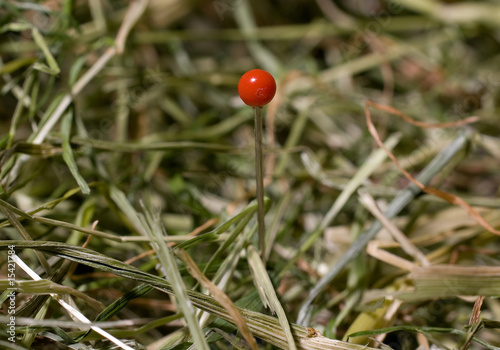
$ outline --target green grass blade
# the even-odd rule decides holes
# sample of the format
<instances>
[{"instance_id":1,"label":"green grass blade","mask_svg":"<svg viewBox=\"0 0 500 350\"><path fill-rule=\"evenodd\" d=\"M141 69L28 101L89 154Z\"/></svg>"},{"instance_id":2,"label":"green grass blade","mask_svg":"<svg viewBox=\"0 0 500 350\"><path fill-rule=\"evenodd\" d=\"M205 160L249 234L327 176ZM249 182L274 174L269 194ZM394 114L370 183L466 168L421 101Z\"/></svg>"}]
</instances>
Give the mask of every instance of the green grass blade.
<instances>
[{"instance_id":1,"label":"green grass blade","mask_svg":"<svg viewBox=\"0 0 500 350\"><path fill-rule=\"evenodd\" d=\"M32 28L31 33L32 31L33 38L38 47L41 49L44 55L47 62L48 66L41 64L35 64L35 69L37 69L52 75L56 75L60 73L60 69L56 61L50 51L46 42L44 38L40 33L40 31L36 28Z\"/></svg>"},{"instance_id":2,"label":"green grass blade","mask_svg":"<svg viewBox=\"0 0 500 350\"><path fill-rule=\"evenodd\" d=\"M70 140L71 128L73 118L72 115L72 111L68 111L62 118L61 128L61 132L63 136L62 149L63 147L63 158L70 171L80 188L83 194L90 194L90 188L80 173L76 164L72 148L70 144Z\"/></svg>"},{"instance_id":3,"label":"green grass blade","mask_svg":"<svg viewBox=\"0 0 500 350\"><path fill-rule=\"evenodd\" d=\"M122 191L112 184L109 188L110 196L113 201L121 210L125 216L126 220L128 220L132 226L139 234L143 236L147 236L144 226L139 217L137 212L133 206L131 205L126 196Z\"/></svg>"},{"instance_id":4,"label":"green grass blade","mask_svg":"<svg viewBox=\"0 0 500 350\"><path fill-rule=\"evenodd\" d=\"M95 322L107 321L117 314L121 310L132 300L143 296L150 292L153 288L151 286L144 284L140 284L132 289L116 300L107 307L96 317ZM90 332L90 330L75 339L75 342L79 342L79 341L87 336Z\"/></svg>"},{"instance_id":5,"label":"green grass blade","mask_svg":"<svg viewBox=\"0 0 500 350\"><path fill-rule=\"evenodd\" d=\"M197 349L209 350L209 346L205 338L205 336L199 324L192 302L189 298L186 287L183 280L174 257L172 253L164 241L164 229L161 227L159 215L153 212L152 209L145 208L146 212L145 224L145 230L151 242L151 245L155 251L158 258L174 291L176 303L183 314L190 332L190 334Z\"/></svg>"},{"instance_id":6,"label":"green grass blade","mask_svg":"<svg viewBox=\"0 0 500 350\"><path fill-rule=\"evenodd\" d=\"M257 202L253 201L247 207L237 214L211 231L198 236L190 240L180 244L175 248L186 250L202 242L205 242L217 239L218 236L230 228L234 224L240 221L245 221L251 215L257 210ZM222 246L220 250L224 250L236 237L236 235L232 235L229 241L228 241Z\"/></svg>"},{"instance_id":7,"label":"green grass blade","mask_svg":"<svg viewBox=\"0 0 500 350\"><path fill-rule=\"evenodd\" d=\"M273 313L277 314L281 326L288 345L288 349L293 350L297 349L289 322L285 312L277 296L276 292L267 272L264 264L255 248L251 244L247 249L248 260L251 270L253 276L253 280L259 294L264 305L267 304Z\"/></svg>"},{"instance_id":8,"label":"green grass blade","mask_svg":"<svg viewBox=\"0 0 500 350\"><path fill-rule=\"evenodd\" d=\"M167 142L143 143L135 142L118 142L90 139L78 137L72 137L71 142L79 145L92 147L92 148L109 151L120 152L154 151L156 151L186 149L191 149L196 148L221 152L229 152L235 150L233 146L211 143L193 142L189 141Z\"/></svg>"}]
</instances>

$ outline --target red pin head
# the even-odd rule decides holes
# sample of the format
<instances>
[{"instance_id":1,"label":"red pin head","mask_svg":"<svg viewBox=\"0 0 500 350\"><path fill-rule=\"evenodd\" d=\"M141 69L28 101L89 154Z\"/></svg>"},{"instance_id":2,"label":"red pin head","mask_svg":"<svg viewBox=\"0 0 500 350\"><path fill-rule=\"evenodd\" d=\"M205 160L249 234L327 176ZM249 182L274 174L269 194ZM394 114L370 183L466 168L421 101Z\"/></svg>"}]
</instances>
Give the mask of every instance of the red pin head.
<instances>
[{"instance_id":1,"label":"red pin head","mask_svg":"<svg viewBox=\"0 0 500 350\"><path fill-rule=\"evenodd\" d=\"M238 92L244 103L253 107L261 107L269 103L275 95L276 91L276 83L272 75L266 71L259 69L254 69L247 72L240 78L238 86Z\"/></svg>"}]
</instances>

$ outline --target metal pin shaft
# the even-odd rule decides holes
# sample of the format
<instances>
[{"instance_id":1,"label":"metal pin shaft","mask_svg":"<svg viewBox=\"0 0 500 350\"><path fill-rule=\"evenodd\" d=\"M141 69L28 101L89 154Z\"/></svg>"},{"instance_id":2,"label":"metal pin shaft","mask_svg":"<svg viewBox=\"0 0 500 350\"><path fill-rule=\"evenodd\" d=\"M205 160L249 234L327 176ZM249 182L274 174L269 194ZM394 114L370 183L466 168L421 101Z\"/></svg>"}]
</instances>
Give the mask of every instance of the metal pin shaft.
<instances>
[{"instance_id":1,"label":"metal pin shaft","mask_svg":"<svg viewBox=\"0 0 500 350\"><path fill-rule=\"evenodd\" d=\"M258 208L257 209L257 217L259 241L259 246L262 259L264 259L266 248L265 236L264 207L264 196L263 173L263 160L262 137L262 107L254 107L255 113L255 159L256 181L256 192Z\"/></svg>"}]
</instances>

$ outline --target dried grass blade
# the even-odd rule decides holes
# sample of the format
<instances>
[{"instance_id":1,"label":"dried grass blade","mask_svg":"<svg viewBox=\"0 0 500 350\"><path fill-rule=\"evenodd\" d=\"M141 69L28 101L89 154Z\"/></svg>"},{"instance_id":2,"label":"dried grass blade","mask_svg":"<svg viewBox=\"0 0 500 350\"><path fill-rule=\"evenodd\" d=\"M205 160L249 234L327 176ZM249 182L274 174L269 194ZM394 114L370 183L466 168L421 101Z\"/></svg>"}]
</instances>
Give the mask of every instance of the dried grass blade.
<instances>
[{"instance_id":1,"label":"dried grass blade","mask_svg":"<svg viewBox=\"0 0 500 350\"><path fill-rule=\"evenodd\" d=\"M379 260L404 270L411 271L415 269L416 265L413 263L396 255L382 249L381 250L382 243L375 241L371 241L367 246L366 250L368 254Z\"/></svg>"},{"instance_id":2,"label":"dried grass blade","mask_svg":"<svg viewBox=\"0 0 500 350\"><path fill-rule=\"evenodd\" d=\"M388 295L393 296L405 301L416 301L434 298L439 298L463 296L497 296L500 289L500 268L497 266L468 266L446 265L436 265L427 267L415 267L408 276L409 281L415 287L410 291L390 292L384 291L381 296L378 291L373 291L370 298L366 298L366 300Z\"/></svg>"},{"instance_id":3,"label":"dried grass blade","mask_svg":"<svg viewBox=\"0 0 500 350\"><path fill-rule=\"evenodd\" d=\"M479 296L476 300L472 311L471 316L469 320L469 325L471 325L480 321L481 310L481 306L482 306L484 300L484 296Z\"/></svg>"},{"instance_id":4,"label":"dried grass blade","mask_svg":"<svg viewBox=\"0 0 500 350\"><path fill-rule=\"evenodd\" d=\"M479 119L476 117L470 117L460 121L445 123L431 124L418 122L405 115L401 112L391 107L377 104L371 101L367 101L365 105L365 114L369 130L376 142L387 154L406 178L419 187L422 191L440 198L452 204L462 207L470 215L475 219L477 223L493 234L500 235L500 230L495 229L476 211L467 203L464 200L457 196L425 185L416 179L407 171L402 167L396 157L384 146L372 121L369 109L370 106L383 110L400 117L412 124L417 126L430 128L433 127L449 127L465 125L472 123Z\"/></svg>"},{"instance_id":5,"label":"dried grass blade","mask_svg":"<svg viewBox=\"0 0 500 350\"><path fill-rule=\"evenodd\" d=\"M360 202L380 221L393 237L401 246L401 247L407 254L420 261L423 266L429 266L430 264L424 254L401 232L389 219L385 217L381 210L378 207L374 199L370 194L365 191L359 190Z\"/></svg>"},{"instance_id":6,"label":"dried grass blade","mask_svg":"<svg viewBox=\"0 0 500 350\"><path fill-rule=\"evenodd\" d=\"M382 334L399 331L414 332L418 332L423 334L430 333L440 333L455 334L464 336L468 334L464 331L453 328L435 327L429 327L407 326L395 326L391 327L365 331L363 331L350 334L349 337L370 336ZM482 345L491 350L499 350L500 348L493 346L486 342L476 338L473 338L474 341Z\"/></svg>"},{"instance_id":7,"label":"dried grass blade","mask_svg":"<svg viewBox=\"0 0 500 350\"><path fill-rule=\"evenodd\" d=\"M422 128L445 128L456 127L465 125L473 123L479 121L480 117L474 116L468 117L464 119L456 121L441 123L428 123L419 121L414 119L395 108L391 106L378 104L378 103L368 100L365 106L371 106L375 108L388 113L399 117L408 123Z\"/></svg>"}]
</instances>

